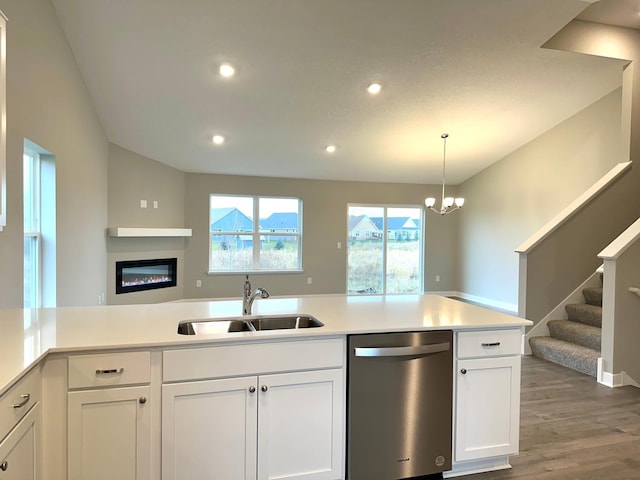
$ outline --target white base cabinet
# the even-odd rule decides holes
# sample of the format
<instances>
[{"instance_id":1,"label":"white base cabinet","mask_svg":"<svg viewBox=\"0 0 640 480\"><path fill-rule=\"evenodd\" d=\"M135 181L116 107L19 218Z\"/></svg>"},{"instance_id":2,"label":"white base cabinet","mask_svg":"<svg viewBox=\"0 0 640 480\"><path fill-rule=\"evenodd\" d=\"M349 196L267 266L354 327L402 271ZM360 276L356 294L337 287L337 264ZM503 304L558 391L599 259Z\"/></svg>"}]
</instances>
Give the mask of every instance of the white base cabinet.
<instances>
[{"instance_id":1,"label":"white base cabinet","mask_svg":"<svg viewBox=\"0 0 640 480\"><path fill-rule=\"evenodd\" d=\"M342 446L343 396L343 370L335 369L259 376L258 429L258 479L333 480L341 478L343 467L335 459L343 459Z\"/></svg>"},{"instance_id":2,"label":"white base cabinet","mask_svg":"<svg viewBox=\"0 0 640 480\"><path fill-rule=\"evenodd\" d=\"M24 417L19 423L0 444L0 480L36 480L40 478L38 465L39 445L40 405L36 404Z\"/></svg>"},{"instance_id":3,"label":"white base cabinet","mask_svg":"<svg viewBox=\"0 0 640 480\"><path fill-rule=\"evenodd\" d=\"M173 384L163 386L162 400L163 408L162 433L162 480L191 479L195 480L212 478L246 480L256 479L257 419L257 377L248 377Z\"/></svg>"},{"instance_id":4,"label":"white base cabinet","mask_svg":"<svg viewBox=\"0 0 640 480\"><path fill-rule=\"evenodd\" d=\"M148 480L150 464L150 415L147 403L150 396L150 386L131 387L72 392L68 393L68 480L113 480Z\"/></svg>"},{"instance_id":5,"label":"white base cabinet","mask_svg":"<svg viewBox=\"0 0 640 480\"><path fill-rule=\"evenodd\" d=\"M68 480L150 480L152 435L151 421L152 389L150 385L150 351L70 356L68 362L69 392L67 396L67 410Z\"/></svg>"},{"instance_id":6,"label":"white base cabinet","mask_svg":"<svg viewBox=\"0 0 640 480\"><path fill-rule=\"evenodd\" d=\"M254 361L243 370L258 374L227 378L164 384L162 388L162 480L215 480L219 479L250 480L284 479L293 480L339 480L344 478L344 340L327 340L251 345L248 350L237 349ZM214 357L219 354L232 355L225 363L236 375L241 358L235 362L233 346L212 348L175 351L165 357L165 380L170 376L173 381L180 370L177 365ZM215 375L224 374L220 363L216 362L211 367ZM305 364L305 371L269 372L275 370L294 370ZM314 360L316 367L337 367L311 370ZM189 370L185 368L183 375L189 377Z\"/></svg>"},{"instance_id":7,"label":"white base cabinet","mask_svg":"<svg viewBox=\"0 0 640 480\"><path fill-rule=\"evenodd\" d=\"M508 468L508 456L519 452L520 379L521 371L520 349L523 331L519 329L458 332L455 378L454 435L454 462L452 471L444 476L449 477L456 475L503 468Z\"/></svg>"},{"instance_id":8,"label":"white base cabinet","mask_svg":"<svg viewBox=\"0 0 640 480\"><path fill-rule=\"evenodd\" d=\"M518 454L519 422L519 395L520 357L498 357L483 359L459 360L457 377L458 399L456 407L456 434L455 459L459 461L472 460L503 455Z\"/></svg>"}]
</instances>

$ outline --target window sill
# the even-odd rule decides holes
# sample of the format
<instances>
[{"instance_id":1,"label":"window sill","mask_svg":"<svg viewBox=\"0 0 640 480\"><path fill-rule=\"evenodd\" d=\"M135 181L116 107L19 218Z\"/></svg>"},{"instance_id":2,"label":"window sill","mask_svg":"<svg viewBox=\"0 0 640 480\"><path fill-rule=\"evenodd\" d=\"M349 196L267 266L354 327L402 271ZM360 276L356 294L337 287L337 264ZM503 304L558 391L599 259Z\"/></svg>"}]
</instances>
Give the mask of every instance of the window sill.
<instances>
[{"instance_id":1,"label":"window sill","mask_svg":"<svg viewBox=\"0 0 640 480\"><path fill-rule=\"evenodd\" d=\"M211 276L222 275L250 275L273 274L300 274L305 272L301 269L299 270L259 270L237 271L208 271L207 275Z\"/></svg>"}]
</instances>

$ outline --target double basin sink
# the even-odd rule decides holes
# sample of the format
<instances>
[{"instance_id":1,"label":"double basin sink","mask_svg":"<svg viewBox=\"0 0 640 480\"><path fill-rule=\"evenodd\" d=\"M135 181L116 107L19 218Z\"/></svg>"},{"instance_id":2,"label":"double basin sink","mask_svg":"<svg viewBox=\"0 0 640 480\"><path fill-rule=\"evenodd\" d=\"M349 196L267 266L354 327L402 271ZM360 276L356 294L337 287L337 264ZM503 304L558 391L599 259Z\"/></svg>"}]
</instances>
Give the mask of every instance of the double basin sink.
<instances>
[{"instance_id":1,"label":"double basin sink","mask_svg":"<svg viewBox=\"0 0 640 480\"><path fill-rule=\"evenodd\" d=\"M259 316L235 317L189 320L181 321L178 326L177 333L184 335L193 335L214 334L236 332L252 332L272 330L295 329L320 327L324 324L311 315L302 315L281 315Z\"/></svg>"}]
</instances>

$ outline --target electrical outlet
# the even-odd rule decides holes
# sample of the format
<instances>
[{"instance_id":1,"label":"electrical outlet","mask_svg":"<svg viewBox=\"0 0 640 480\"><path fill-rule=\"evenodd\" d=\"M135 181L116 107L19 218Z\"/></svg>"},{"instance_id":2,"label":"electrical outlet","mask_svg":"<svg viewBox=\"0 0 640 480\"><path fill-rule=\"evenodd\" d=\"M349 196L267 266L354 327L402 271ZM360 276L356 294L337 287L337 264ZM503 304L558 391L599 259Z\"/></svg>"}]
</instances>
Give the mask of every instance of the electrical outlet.
<instances>
[{"instance_id":1,"label":"electrical outlet","mask_svg":"<svg viewBox=\"0 0 640 480\"><path fill-rule=\"evenodd\" d=\"M147 200L140 200L140 208L147 208Z\"/></svg>"},{"instance_id":2,"label":"electrical outlet","mask_svg":"<svg viewBox=\"0 0 640 480\"><path fill-rule=\"evenodd\" d=\"M342 245L341 246L341 242L337 242L337 249L341 249Z\"/></svg>"},{"instance_id":3,"label":"electrical outlet","mask_svg":"<svg viewBox=\"0 0 640 480\"><path fill-rule=\"evenodd\" d=\"M202 282L201 280L197 280L196 282L196 286L197 288L201 288L202 286Z\"/></svg>"},{"instance_id":4,"label":"electrical outlet","mask_svg":"<svg viewBox=\"0 0 640 480\"><path fill-rule=\"evenodd\" d=\"M159 201L155 200L153 202L153 207L154 209L158 209L158 202Z\"/></svg>"},{"instance_id":5,"label":"electrical outlet","mask_svg":"<svg viewBox=\"0 0 640 480\"><path fill-rule=\"evenodd\" d=\"M435 281L438 282L440 282L440 275L436 275L435 277Z\"/></svg>"},{"instance_id":6,"label":"electrical outlet","mask_svg":"<svg viewBox=\"0 0 640 480\"><path fill-rule=\"evenodd\" d=\"M312 284L312 277L308 277L307 280L307 284L310 285Z\"/></svg>"}]
</instances>

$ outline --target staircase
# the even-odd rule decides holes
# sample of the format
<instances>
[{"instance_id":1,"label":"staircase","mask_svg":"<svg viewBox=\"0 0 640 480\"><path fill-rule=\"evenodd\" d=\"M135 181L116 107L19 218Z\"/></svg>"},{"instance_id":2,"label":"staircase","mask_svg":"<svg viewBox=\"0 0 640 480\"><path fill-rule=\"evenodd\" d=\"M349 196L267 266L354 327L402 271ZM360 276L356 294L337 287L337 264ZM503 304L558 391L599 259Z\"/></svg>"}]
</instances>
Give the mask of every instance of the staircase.
<instances>
[{"instance_id":1,"label":"staircase","mask_svg":"<svg viewBox=\"0 0 640 480\"><path fill-rule=\"evenodd\" d=\"M550 337L534 337L529 339L529 344L534 355L538 357L592 376L597 377L597 362L601 354L602 297L602 287L597 288L585 288L582 292L585 302L580 304L569 304L565 306L568 318L567 320L551 320L546 324L550 332Z\"/></svg>"}]
</instances>

